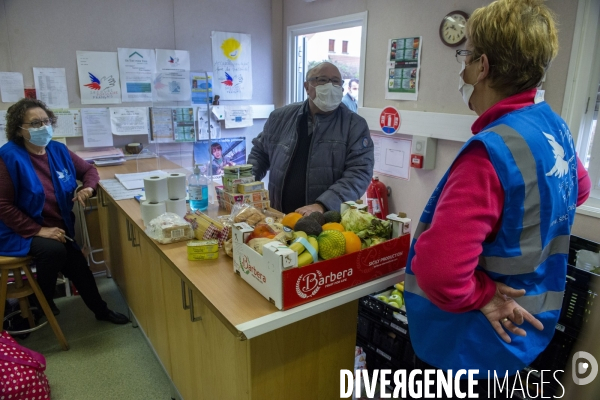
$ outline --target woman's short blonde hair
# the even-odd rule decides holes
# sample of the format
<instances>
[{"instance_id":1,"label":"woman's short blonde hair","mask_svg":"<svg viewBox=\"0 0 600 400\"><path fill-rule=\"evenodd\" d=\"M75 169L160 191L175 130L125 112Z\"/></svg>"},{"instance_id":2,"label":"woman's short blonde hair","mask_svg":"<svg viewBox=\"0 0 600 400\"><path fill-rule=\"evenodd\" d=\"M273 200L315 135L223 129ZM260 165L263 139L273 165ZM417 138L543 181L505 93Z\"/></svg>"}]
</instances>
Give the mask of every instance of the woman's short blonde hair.
<instances>
[{"instance_id":1,"label":"woman's short blonde hair","mask_svg":"<svg viewBox=\"0 0 600 400\"><path fill-rule=\"evenodd\" d=\"M489 76L491 83L491 87L507 95L515 94L538 86L551 62L558 52L558 39L554 13L543 4L545 0L497 0L487 6L475 10L469 19L467 25L467 35L473 50L472 60L476 60L484 54L488 57L490 68Z\"/></svg>"}]
</instances>

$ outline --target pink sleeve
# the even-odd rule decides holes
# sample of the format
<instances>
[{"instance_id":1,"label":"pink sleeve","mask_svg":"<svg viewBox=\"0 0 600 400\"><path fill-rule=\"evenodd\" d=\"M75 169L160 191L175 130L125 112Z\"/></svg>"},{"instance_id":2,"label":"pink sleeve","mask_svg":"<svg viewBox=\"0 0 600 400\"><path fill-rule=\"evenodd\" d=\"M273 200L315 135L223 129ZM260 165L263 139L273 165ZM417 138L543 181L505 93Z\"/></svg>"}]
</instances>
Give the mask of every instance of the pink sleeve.
<instances>
[{"instance_id":1,"label":"pink sleeve","mask_svg":"<svg viewBox=\"0 0 600 400\"><path fill-rule=\"evenodd\" d=\"M476 269L479 256L482 252L482 244L492 235L501 218L504 200L504 191L483 144L473 143L455 162L440 197L430 228L419 237L415 247L415 254L411 265L419 286L433 303L444 311L460 313L479 309L490 301L494 295L496 288L495 284L485 272Z\"/></svg>"},{"instance_id":2,"label":"pink sleeve","mask_svg":"<svg viewBox=\"0 0 600 400\"><path fill-rule=\"evenodd\" d=\"M91 187L95 191L97 187L98 183L100 179L96 167L81 158L71 151L69 149L69 153L74 164L77 176L77 180L78 179L82 181L83 188Z\"/></svg>"},{"instance_id":3,"label":"pink sleeve","mask_svg":"<svg viewBox=\"0 0 600 400\"><path fill-rule=\"evenodd\" d=\"M36 235L42 227L16 206L14 196L14 186L10 175L4 162L0 157L0 219L5 225L16 233L26 238Z\"/></svg>"},{"instance_id":4,"label":"pink sleeve","mask_svg":"<svg viewBox=\"0 0 600 400\"><path fill-rule=\"evenodd\" d=\"M578 193L577 206L579 206L585 202L589 196L591 189L591 181L589 177L588 172L585 168L578 156L577 158L578 166L577 170L578 182Z\"/></svg>"}]
</instances>

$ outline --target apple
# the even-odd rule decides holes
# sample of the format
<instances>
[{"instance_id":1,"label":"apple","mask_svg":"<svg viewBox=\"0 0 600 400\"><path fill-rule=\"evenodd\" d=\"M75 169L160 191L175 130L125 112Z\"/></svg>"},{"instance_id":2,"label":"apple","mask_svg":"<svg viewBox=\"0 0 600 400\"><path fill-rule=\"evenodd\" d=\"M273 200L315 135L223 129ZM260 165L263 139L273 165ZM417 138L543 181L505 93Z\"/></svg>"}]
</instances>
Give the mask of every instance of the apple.
<instances>
[{"instance_id":1,"label":"apple","mask_svg":"<svg viewBox=\"0 0 600 400\"><path fill-rule=\"evenodd\" d=\"M402 296L396 295L395 294L390 296L389 295L388 301L389 299L388 303L393 302L397 303L398 304L398 308L404 303L403 298Z\"/></svg>"},{"instance_id":2,"label":"apple","mask_svg":"<svg viewBox=\"0 0 600 400\"><path fill-rule=\"evenodd\" d=\"M387 303L389 302L388 298L384 295L380 295L376 297L378 299L383 302Z\"/></svg>"},{"instance_id":3,"label":"apple","mask_svg":"<svg viewBox=\"0 0 600 400\"><path fill-rule=\"evenodd\" d=\"M392 301L387 304L398 309L400 309L400 305L396 302Z\"/></svg>"},{"instance_id":4,"label":"apple","mask_svg":"<svg viewBox=\"0 0 600 400\"><path fill-rule=\"evenodd\" d=\"M391 294L392 295L396 295L402 297L403 297L403 293L397 289L394 289Z\"/></svg>"}]
</instances>

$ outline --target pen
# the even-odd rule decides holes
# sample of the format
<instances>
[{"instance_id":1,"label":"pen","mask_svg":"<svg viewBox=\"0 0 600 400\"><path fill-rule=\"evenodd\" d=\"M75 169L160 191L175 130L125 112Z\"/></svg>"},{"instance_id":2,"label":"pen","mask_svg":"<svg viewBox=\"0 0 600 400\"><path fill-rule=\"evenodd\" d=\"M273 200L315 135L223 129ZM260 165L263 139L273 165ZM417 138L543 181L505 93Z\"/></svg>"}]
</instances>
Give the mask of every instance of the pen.
<instances>
[{"instance_id":1,"label":"pen","mask_svg":"<svg viewBox=\"0 0 600 400\"><path fill-rule=\"evenodd\" d=\"M63 235L64 238L72 242L74 242L74 240L68 236L67 235Z\"/></svg>"}]
</instances>

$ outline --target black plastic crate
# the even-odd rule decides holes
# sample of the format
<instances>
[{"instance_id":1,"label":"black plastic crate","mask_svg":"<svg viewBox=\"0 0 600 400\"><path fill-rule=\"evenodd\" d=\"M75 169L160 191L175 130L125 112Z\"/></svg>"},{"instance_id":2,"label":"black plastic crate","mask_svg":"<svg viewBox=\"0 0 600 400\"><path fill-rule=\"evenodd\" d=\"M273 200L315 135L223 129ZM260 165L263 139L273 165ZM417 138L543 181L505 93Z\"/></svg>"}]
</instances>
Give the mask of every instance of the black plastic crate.
<instances>
[{"instance_id":1,"label":"black plastic crate","mask_svg":"<svg viewBox=\"0 0 600 400\"><path fill-rule=\"evenodd\" d=\"M364 297L359 300L359 304L362 308L367 310L372 314L378 317L379 321L401 333L408 337L408 321L406 315L406 311L404 305L399 309L391 306L375 297L379 295L384 295L389 296L391 292L396 288L391 287L385 290Z\"/></svg>"},{"instance_id":2,"label":"black plastic crate","mask_svg":"<svg viewBox=\"0 0 600 400\"><path fill-rule=\"evenodd\" d=\"M558 330L556 330L551 341L547 347L531 364L531 368L539 370L565 370L570 357L572 348L576 338L569 335Z\"/></svg>"},{"instance_id":3,"label":"black plastic crate","mask_svg":"<svg viewBox=\"0 0 600 400\"><path fill-rule=\"evenodd\" d=\"M402 332L390 327L391 324L382 317L373 313L368 309L359 306L359 324L363 327L363 333L357 332L357 343L364 343L370 351L387 360L397 368L410 369L414 368L415 358L411 343L406 331ZM371 335L368 337L364 336L368 325ZM382 320L388 323L383 323Z\"/></svg>"},{"instance_id":4,"label":"black plastic crate","mask_svg":"<svg viewBox=\"0 0 600 400\"><path fill-rule=\"evenodd\" d=\"M357 328L357 334L366 340L370 340L372 333L373 324L372 321L359 313L358 317Z\"/></svg>"},{"instance_id":5,"label":"black plastic crate","mask_svg":"<svg viewBox=\"0 0 600 400\"><path fill-rule=\"evenodd\" d=\"M569 265L574 266L576 265L576 260L578 250L586 250L597 253L600 253L600 244L571 234L570 239L568 262Z\"/></svg>"},{"instance_id":6,"label":"black plastic crate","mask_svg":"<svg viewBox=\"0 0 600 400\"><path fill-rule=\"evenodd\" d=\"M407 341L399 335L381 326L375 326L373 330L373 342L376 347L392 357L400 361L403 359L405 348L407 344Z\"/></svg>"},{"instance_id":7,"label":"black plastic crate","mask_svg":"<svg viewBox=\"0 0 600 400\"><path fill-rule=\"evenodd\" d=\"M586 323L592 311L597 295L598 294L590 290L584 290L567 282L563 303L559 320L560 324L569 326L578 330L581 330L582 326Z\"/></svg>"}]
</instances>

